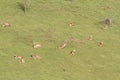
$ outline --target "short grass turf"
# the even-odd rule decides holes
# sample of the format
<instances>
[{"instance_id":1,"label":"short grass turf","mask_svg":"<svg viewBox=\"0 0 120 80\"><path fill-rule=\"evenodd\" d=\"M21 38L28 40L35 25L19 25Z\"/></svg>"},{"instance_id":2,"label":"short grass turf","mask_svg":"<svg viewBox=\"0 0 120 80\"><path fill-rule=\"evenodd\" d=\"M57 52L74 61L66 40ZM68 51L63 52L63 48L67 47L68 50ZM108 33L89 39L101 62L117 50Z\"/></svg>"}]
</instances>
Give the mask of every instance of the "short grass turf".
<instances>
[{"instance_id":1,"label":"short grass turf","mask_svg":"<svg viewBox=\"0 0 120 80\"><path fill-rule=\"evenodd\" d=\"M28 8L25 14L22 8L22 0L0 0L0 24L4 24L6 22L10 23L12 27L3 28L5 27L0 27L0 80L120 80L120 63L119 65L120 59L120 19L120 0L31 0ZM104 26L98 22L102 21L106 18L111 18L113 23L112 26L106 30L100 28ZM73 41L68 43L66 47L62 50L58 49L58 46L64 43L63 42L72 38L77 39L77 41ZM25 62L24 64L20 64L17 60L14 59L13 55L19 55L24 56ZM30 54L36 53L42 56L42 60L34 60L30 58ZM43 46L39 49L34 49L32 46L32 41L40 43ZM76 49L75 55L71 56L69 52L74 49ZM103 41L104 45L101 47L97 46L99 41ZM75 24L73 27L69 27L69 22L74 22ZM91 41L88 40L89 35L93 35L93 40Z\"/></svg>"}]
</instances>

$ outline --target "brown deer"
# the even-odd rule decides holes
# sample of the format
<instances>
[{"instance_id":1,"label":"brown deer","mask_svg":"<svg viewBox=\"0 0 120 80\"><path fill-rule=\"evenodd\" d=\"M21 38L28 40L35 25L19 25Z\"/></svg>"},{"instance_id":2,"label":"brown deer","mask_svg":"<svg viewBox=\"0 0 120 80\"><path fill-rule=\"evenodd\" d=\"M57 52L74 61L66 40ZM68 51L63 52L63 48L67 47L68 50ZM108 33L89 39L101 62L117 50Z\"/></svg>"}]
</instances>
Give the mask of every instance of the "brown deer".
<instances>
[{"instance_id":1,"label":"brown deer","mask_svg":"<svg viewBox=\"0 0 120 80\"><path fill-rule=\"evenodd\" d=\"M4 27L9 27L12 26L8 23L5 23L1 26Z\"/></svg>"},{"instance_id":2,"label":"brown deer","mask_svg":"<svg viewBox=\"0 0 120 80\"><path fill-rule=\"evenodd\" d=\"M65 43L63 44L60 46L59 45L59 49L64 49L65 48L67 44Z\"/></svg>"},{"instance_id":3,"label":"brown deer","mask_svg":"<svg viewBox=\"0 0 120 80\"><path fill-rule=\"evenodd\" d=\"M72 50L71 52L70 50L70 55L74 55L76 51L77 50Z\"/></svg>"},{"instance_id":4,"label":"brown deer","mask_svg":"<svg viewBox=\"0 0 120 80\"><path fill-rule=\"evenodd\" d=\"M21 56L14 56L15 59L23 59L23 57Z\"/></svg>"},{"instance_id":5,"label":"brown deer","mask_svg":"<svg viewBox=\"0 0 120 80\"><path fill-rule=\"evenodd\" d=\"M33 48L41 48L41 45L34 42L33 43Z\"/></svg>"},{"instance_id":6,"label":"brown deer","mask_svg":"<svg viewBox=\"0 0 120 80\"><path fill-rule=\"evenodd\" d=\"M99 46L103 46L103 42L99 42L98 45Z\"/></svg>"},{"instance_id":7,"label":"brown deer","mask_svg":"<svg viewBox=\"0 0 120 80\"><path fill-rule=\"evenodd\" d=\"M16 59L21 63L25 63L25 61L22 56L14 56L15 60Z\"/></svg>"},{"instance_id":8,"label":"brown deer","mask_svg":"<svg viewBox=\"0 0 120 80\"><path fill-rule=\"evenodd\" d=\"M36 54L31 54L33 55L29 55L34 59L42 59L42 57Z\"/></svg>"},{"instance_id":9,"label":"brown deer","mask_svg":"<svg viewBox=\"0 0 120 80\"><path fill-rule=\"evenodd\" d=\"M69 24L70 27L73 27L74 25L73 21L72 23L71 21Z\"/></svg>"}]
</instances>

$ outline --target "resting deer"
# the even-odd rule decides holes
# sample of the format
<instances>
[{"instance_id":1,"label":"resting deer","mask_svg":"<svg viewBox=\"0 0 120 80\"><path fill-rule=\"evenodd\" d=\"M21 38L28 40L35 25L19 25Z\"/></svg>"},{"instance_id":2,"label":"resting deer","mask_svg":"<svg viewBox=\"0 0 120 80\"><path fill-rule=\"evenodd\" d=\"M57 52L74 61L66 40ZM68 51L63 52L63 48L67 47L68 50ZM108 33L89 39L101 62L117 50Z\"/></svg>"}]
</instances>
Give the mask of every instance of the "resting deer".
<instances>
[{"instance_id":1,"label":"resting deer","mask_svg":"<svg viewBox=\"0 0 120 80\"><path fill-rule=\"evenodd\" d=\"M33 43L33 48L41 48L41 45L34 42Z\"/></svg>"},{"instance_id":2,"label":"resting deer","mask_svg":"<svg viewBox=\"0 0 120 80\"><path fill-rule=\"evenodd\" d=\"M103 42L99 42L98 45L99 46L103 46Z\"/></svg>"},{"instance_id":3,"label":"resting deer","mask_svg":"<svg viewBox=\"0 0 120 80\"><path fill-rule=\"evenodd\" d=\"M23 59L23 57L21 56L14 56L16 60L17 59Z\"/></svg>"},{"instance_id":4,"label":"resting deer","mask_svg":"<svg viewBox=\"0 0 120 80\"><path fill-rule=\"evenodd\" d=\"M4 27L9 27L12 26L8 23L5 23L1 26Z\"/></svg>"},{"instance_id":5,"label":"resting deer","mask_svg":"<svg viewBox=\"0 0 120 80\"><path fill-rule=\"evenodd\" d=\"M76 51L77 50L72 50L71 52L70 50L70 55L74 55Z\"/></svg>"},{"instance_id":6,"label":"resting deer","mask_svg":"<svg viewBox=\"0 0 120 80\"><path fill-rule=\"evenodd\" d=\"M71 22L69 24L70 27L74 26L74 24L75 23Z\"/></svg>"},{"instance_id":7,"label":"resting deer","mask_svg":"<svg viewBox=\"0 0 120 80\"><path fill-rule=\"evenodd\" d=\"M65 42L63 45L59 46L59 49L64 49L65 48L67 44Z\"/></svg>"},{"instance_id":8,"label":"resting deer","mask_svg":"<svg viewBox=\"0 0 120 80\"><path fill-rule=\"evenodd\" d=\"M42 57L36 54L31 54L33 55L29 55L34 59L42 59Z\"/></svg>"},{"instance_id":9,"label":"resting deer","mask_svg":"<svg viewBox=\"0 0 120 80\"><path fill-rule=\"evenodd\" d=\"M20 63L25 63L25 61L22 56L15 56L14 55L15 59L19 60Z\"/></svg>"}]
</instances>

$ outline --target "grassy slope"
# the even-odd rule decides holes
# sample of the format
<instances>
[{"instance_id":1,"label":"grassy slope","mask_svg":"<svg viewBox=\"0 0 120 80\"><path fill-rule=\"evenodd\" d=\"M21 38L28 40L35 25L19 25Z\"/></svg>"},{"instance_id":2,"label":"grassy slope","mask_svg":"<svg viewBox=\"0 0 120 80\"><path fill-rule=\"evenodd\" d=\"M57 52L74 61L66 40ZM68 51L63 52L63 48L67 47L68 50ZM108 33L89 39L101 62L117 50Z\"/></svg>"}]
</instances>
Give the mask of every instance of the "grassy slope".
<instances>
[{"instance_id":1,"label":"grassy slope","mask_svg":"<svg viewBox=\"0 0 120 80\"><path fill-rule=\"evenodd\" d=\"M22 11L17 4L20 0L0 0L0 23L9 22L13 26L10 28L4 28L0 27L0 72L1 70L0 76L0 80L120 80L120 67L119 63L120 59L120 49L119 51L120 43L120 31L119 27L120 23L119 24L120 19L119 12L120 14L119 8L120 0L113 1L115 0L75 0L71 1L57 0L52 1L50 0L32 0L31 8L25 16ZM105 19L107 16L113 19L114 26L105 31L104 31L99 28L103 25L98 24L99 21ZM56 49L58 46L62 44L65 39L69 39L71 37L75 37L81 40L82 43L75 42L71 43L63 50ZM22 65L15 61L13 57L15 55L21 55L25 57L26 63ZM31 60L29 56L32 53L38 53L44 58L40 61L36 60ZM30 46L32 45L32 40L42 43L42 49L34 49ZM75 57L68 55L70 50L75 49L77 50ZM97 44L98 41L104 41L104 47L98 47ZM92 34L94 36L94 40L88 42L87 37ZM75 22L75 27L71 28L67 24L72 21ZM110 9L106 7L111 7Z\"/></svg>"}]
</instances>

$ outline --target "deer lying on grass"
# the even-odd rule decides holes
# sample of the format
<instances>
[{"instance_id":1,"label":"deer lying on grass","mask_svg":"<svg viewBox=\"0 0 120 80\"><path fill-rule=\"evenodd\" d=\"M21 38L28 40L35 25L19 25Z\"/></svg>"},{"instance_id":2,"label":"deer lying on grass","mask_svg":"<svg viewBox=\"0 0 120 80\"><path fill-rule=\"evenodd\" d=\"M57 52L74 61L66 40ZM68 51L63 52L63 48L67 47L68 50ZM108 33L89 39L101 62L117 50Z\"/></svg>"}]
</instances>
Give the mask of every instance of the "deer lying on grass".
<instances>
[{"instance_id":1,"label":"deer lying on grass","mask_svg":"<svg viewBox=\"0 0 120 80\"><path fill-rule=\"evenodd\" d=\"M23 59L23 57L21 56L14 56L15 59Z\"/></svg>"},{"instance_id":2,"label":"deer lying on grass","mask_svg":"<svg viewBox=\"0 0 120 80\"><path fill-rule=\"evenodd\" d=\"M103 42L99 42L98 45L99 46L103 46Z\"/></svg>"},{"instance_id":3,"label":"deer lying on grass","mask_svg":"<svg viewBox=\"0 0 120 80\"><path fill-rule=\"evenodd\" d=\"M42 59L42 57L36 54L31 54L33 55L29 55L34 59Z\"/></svg>"},{"instance_id":4,"label":"deer lying on grass","mask_svg":"<svg viewBox=\"0 0 120 80\"><path fill-rule=\"evenodd\" d=\"M22 56L14 56L15 59L19 60L20 63L25 63L25 62Z\"/></svg>"},{"instance_id":5,"label":"deer lying on grass","mask_svg":"<svg viewBox=\"0 0 120 80\"><path fill-rule=\"evenodd\" d=\"M70 27L73 27L74 25L73 21L72 23L71 21L69 24Z\"/></svg>"},{"instance_id":6,"label":"deer lying on grass","mask_svg":"<svg viewBox=\"0 0 120 80\"><path fill-rule=\"evenodd\" d=\"M65 48L67 44L65 42L63 45L59 46L59 49L64 49Z\"/></svg>"},{"instance_id":7,"label":"deer lying on grass","mask_svg":"<svg viewBox=\"0 0 120 80\"><path fill-rule=\"evenodd\" d=\"M33 48L41 48L41 45L34 42L33 43Z\"/></svg>"},{"instance_id":8,"label":"deer lying on grass","mask_svg":"<svg viewBox=\"0 0 120 80\"><path fill-rule=\"evenodd\" d=\"M93 36L91 34L88 39L88 40L92 41L90 40L93 40Z\"/></svg>"},{"instance_id":9,"label":"deer lying on grass","mask_svg":"<svg viewBox=\"0 0 120 80\"><path fill-rule=\"evenodd\" d=\"M77 50L72 50L71 52L70 50L70 55L74 55L76 51Z\"/></svg>"},{"instance_id":10,"label":"deer lying on grass","mask_svg":"<svg viewBox=\"0 0 120 80\"><path fill-rule=\"evenodd\" d=\"M3 25L2 23L2 27L8 27L12 26L8 23L4 23Z\"/></svg>"}]
</instances>

